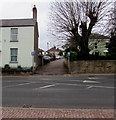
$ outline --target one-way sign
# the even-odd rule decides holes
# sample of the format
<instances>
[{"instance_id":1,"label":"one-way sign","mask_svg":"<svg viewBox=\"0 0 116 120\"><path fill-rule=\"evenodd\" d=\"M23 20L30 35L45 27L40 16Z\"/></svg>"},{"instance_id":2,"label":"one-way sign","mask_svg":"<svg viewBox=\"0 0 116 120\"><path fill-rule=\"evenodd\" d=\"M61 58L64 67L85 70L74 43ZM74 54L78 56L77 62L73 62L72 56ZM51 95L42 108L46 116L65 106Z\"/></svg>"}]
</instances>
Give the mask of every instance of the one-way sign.
<instances>
[{"instance_id":1,"label":"one-way sign","mask_svg":"<svg viewBox=\"0 0 116 120\"><path fill-rule=\"evenodd\" d=\"M31 52L31 56L34 56L35 53L33 52L35 51Z\"/></svg>"}]
</instances>

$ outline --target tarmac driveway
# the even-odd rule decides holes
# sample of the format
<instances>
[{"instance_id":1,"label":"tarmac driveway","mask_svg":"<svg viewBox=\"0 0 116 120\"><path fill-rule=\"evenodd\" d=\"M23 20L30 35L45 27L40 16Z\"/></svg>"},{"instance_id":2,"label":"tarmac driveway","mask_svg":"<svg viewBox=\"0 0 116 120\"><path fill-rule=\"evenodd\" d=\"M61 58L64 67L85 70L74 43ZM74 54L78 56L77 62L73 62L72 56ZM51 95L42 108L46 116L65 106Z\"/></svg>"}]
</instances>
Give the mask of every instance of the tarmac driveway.
<instances>
[{"instance_id":1,"label":"tarmac driveway","mask_svg":"<svg viewBox=\"0 0 116 120\"><path fill-rule=\"evenodd\" d=\"M67 74L67 70L64 66L64 62L67 60L64 59L58 59L60 60L56 60L49 63L41 67L42 66L38 67L38 69L36 73L42 75L60 75Z\"/></svg>"}]
</instances>

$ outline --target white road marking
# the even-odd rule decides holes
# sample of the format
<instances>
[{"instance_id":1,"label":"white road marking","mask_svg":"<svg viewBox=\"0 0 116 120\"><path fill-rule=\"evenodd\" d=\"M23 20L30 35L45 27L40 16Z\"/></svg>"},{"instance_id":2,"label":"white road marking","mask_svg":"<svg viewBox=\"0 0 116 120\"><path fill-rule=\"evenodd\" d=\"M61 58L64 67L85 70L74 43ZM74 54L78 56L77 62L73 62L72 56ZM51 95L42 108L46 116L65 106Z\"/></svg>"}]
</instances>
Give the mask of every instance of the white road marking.
<instances>
[{"instance_id":1,"label":"white road marking","mask_svg":"<svg viewBox=\"0 0 116 120\"><path fill-rule=\"evenodd\" d=\"M56 85L47 85L45 86L39 87L42 89L53 87Z\"/></svg>"},{"instance_id":2,"label":"white road marking","mask_svg":"<svg viewBox=\"0 0 116 120\"><path fill-rule=\"evenodd\" d=\"M38 83L39 82L35 82L25 81L29 83L24 83L20 84L10 85L2 87L3 88L8 88L17 86L21 86L26 85ZM9 82L10 82L10 81L9 80ZM11 80L11 82L12 82L12 81Z\"/></svg>"},{"instance_id":3,"label":"white road marking","mask_svg":"<svg viewBox=\"0 0 116 120\"><path fill-rule=\"evenodd\" d=\"M74 86L87 87L88 89L95 88L107 88L114 89L114 87L110 86L96 86L92 85L94 86L88 85L86 85L86 86L82 84L73 84L61 83L54 83L58 85L63 85Z\"/></svg>"},{"instance_id":4,"label":"white road marking","mask_svg":"<svg viewBox=\"0 0 116 120\"><path fill-rule=\"evenodd\" d=\"M92 87L103 88L110 88L114 89L114 87L106 86L94 86Z\"/></svg>"},{"instance_id":5,"label":"white road marking","mask_svg":"<svg viewBox=\"0 0 116 120\"><path fill-rule=\"evenodd\" d=\"M88 77L88 79L96 79L98 78L92 77Z\"/></svg>"},{"instance_id":6,"label":"white road marking","mask_svg":"<svg viewBox=\"0 0 116 120\"><path fill-rule=\"evenodd\" d=\"M83 83L101 83L97 81L96 81L84 80Z\"/></svg>"},{"instance_id":7,"label":"white road marking","mask_svg":"<svg viewBox=\"0 0 116 120\"><path fill-rule=\"evenodd\" d=\"M93 88L93 86L89 86L89 87L86 88L89 89Z\"/></svg>"},{"instance_id":8,"label":"white road marking","mask_svg":"<svg viewBox=\"0 0 116 120\"><path fill-rule=\"evenodd\" d=\"M20 86L31 84L33 83L22 83L24 84L20 84L12 85L5 86L2 88L7 88L11 87Z\"/></svg>"},{"instance_id":9,"label":"white road marking","mask_svg":"<svg viewBox=\"0 0 116 120\"><path fill-rule=\"evenodd\" d=\"M108 86L91 86L87 85L87 87L88 89L93 88L107 88L114 89L114 87Z\"/></svg>"}]
</instances>

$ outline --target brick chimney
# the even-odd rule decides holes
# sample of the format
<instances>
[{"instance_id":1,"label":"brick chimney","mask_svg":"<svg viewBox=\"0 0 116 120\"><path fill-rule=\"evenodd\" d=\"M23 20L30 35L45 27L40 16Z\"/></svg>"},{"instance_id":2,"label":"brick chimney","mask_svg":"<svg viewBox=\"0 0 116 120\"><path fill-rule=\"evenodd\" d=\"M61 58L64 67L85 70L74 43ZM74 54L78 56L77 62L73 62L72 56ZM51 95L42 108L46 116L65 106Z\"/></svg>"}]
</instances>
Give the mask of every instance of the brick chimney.
<instances>
[{"instance_id":1,"label":"brick chimney","mask_svg":"<svg viewBox=\"0 0 116 120\"><path fill-rule=\"evenodd\" d=\"M37 10L36 5L34 5L33 10L33 19L37 21Z\"/></svg>"}]
</instances>

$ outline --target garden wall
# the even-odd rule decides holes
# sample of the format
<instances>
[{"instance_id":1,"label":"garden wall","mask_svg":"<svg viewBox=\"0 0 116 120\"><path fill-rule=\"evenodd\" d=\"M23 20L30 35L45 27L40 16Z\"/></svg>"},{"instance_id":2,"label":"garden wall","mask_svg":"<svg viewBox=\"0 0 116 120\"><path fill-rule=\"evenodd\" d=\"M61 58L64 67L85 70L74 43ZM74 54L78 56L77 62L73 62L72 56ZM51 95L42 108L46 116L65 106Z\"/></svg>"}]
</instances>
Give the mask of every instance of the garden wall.
<instances>
[{"instance_id":1,"label":"garden wall","mask_svg":"<svg viewBox=\"0 0 116 120\"><path fill-rule=\"evenodd\" d=\"M82 61L76 61L70 62L70 73L72 74L76 74L81 73L79 74L88 73L97 73L95 74L100 73L115 73L116 71L116 60L87 60L89 61L85 60L80 60Z\"/></svg>"}]
</instances>

